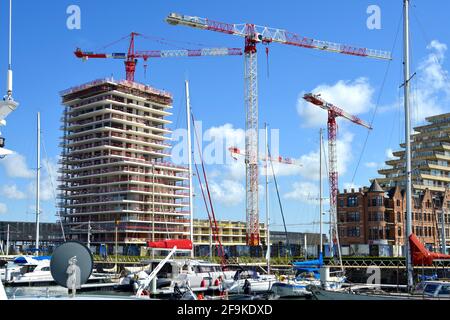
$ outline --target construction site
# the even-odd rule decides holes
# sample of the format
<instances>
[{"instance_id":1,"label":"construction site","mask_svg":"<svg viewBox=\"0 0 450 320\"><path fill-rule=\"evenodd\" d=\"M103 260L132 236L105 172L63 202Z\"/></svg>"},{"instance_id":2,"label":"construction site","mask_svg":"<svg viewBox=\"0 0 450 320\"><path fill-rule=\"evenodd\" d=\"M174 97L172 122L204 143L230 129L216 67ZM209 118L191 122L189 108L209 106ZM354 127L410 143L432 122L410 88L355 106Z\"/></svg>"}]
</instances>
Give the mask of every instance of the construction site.
<instances>
[{"instance_id":1,"label":"construction site","mask_svg":"<svg viewBox=\"0 0 450 320\"><path fill-rule=\"evenodd\" d=\"M447 108L429 108L440 112L422 117L419 102L434 100L430 91L417 92L424 83L435 90L444 91L447 73L442 64L446 45L432 40L425 49L436 51L418 63L417 72L412 75L409 20L410 0L403 0L402 14L391 51L322 40L251 22L238 24L166 11L162 25L177 30L177 40L129 30L126 36L100 47L103 40L78 38L79 47L70 48L70 59L83 71L64 83L68 88L59 92L60 106L58 159L53 172L43 135L40 110L36 119L36 166L29 170L24 156L8 149L10 142L0 135L0 153L8 180L0 190L0 213L6 213L15 200L28 201L31 193L35 204L25 203L36 221L26 224L12 218L0 225L0 250L5 260L2 280L8 286L45 282L25 277L42 267L46 283L69 284L70 270L77 267L77 257L91 267L83 284L67 286L71 295L90 281L91 288L110 287L117 291L131 292L138 298L192 300L225 300L236 294L237 300L264 300L289 298L337 300L381 296L395 291L413 299L422 288L415 285L447 276L450 257L450 118ZM295 83L287 60L299 50L325 62L309 66L308 56L302 58L306 70L297 85L295 108L302 121L292 124L292 110L285 108L289 85L270 80L271 56L288 63L274 74ZM197 66L205 60L205 65L191 77L186 66L182 90L174 86L180 66L164 69L155 87L146 79L149 62L176 59ZM19 107L12 94L12 4L10 0L9 23L9 55L7 92L0 104L0 126L6 126L5 118ZM231 59L243 60L241 93L221 83L231 80L212 64ZM368 281L371 265L382 270L382 286L351 290L354 283ZM210 151L211 131L236 139ZM240 47L206 45L200 42L220 41L220 37L239 40ZM19 254L30 253L23 261L36 264L31 272L17 271ZM450 286L444 281L432 298L450 298ZM393 57L403 21L403 58ZM400 84L389 79L393 62L403 76ZM282 133L280 142L269 133L270 122L276 123ZM62 276L56 276L56 258L69 263ZM207 158L221 153L231 162L209 163ZM53 197L55 212L40 233ZM121 65L120 77L109 72L108 63ZM143 41L174 48L148 50ZM30 179L28 186L12 184L12 178ZM396 137L401 150L381 149L380 144L397 145ZM180 144L176 139L179 128L187 131ZM442 74L430 84L436 64ZM236 96L241 100L241 110L235 112ZM286 47L293 52L276 52L277 47ZM108 284L92 283L105 276ZM206 133L201 126L203 119L208 119ZM271 147L281 142L281 153ZM375 72L374 85L367 79ZM335 62L337 73L328 70ZM41 164L41 146L46 154ZM417 121L411 122L411 108ZM183 143L183 156L177 153ZM398 91L385 89L387 84ZM390 97L382 100L386 90ZM265 65L260 61L265 52Z\"/></svg>"}]
</instances>

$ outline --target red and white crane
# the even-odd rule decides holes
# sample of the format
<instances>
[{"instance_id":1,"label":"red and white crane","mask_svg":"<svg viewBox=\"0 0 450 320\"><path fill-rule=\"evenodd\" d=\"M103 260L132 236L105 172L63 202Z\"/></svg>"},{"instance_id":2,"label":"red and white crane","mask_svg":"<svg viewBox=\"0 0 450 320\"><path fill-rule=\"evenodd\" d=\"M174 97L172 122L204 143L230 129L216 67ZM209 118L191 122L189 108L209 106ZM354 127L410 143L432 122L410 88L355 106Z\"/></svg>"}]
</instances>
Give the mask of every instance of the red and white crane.
<instances>
[{"instance_id":1,"label":"red and white crane","mask_svg":"<svg viewBox=\"0 0 450 320\"><path fill-rule=\"evenodd\" d=\"M257 44L269 44L273 42L300 47L363 57L391 60L391 53L389 52L357 47L309 38L285 30L250 24L233 24L214 21L209 19L172 13L165 20L171 25L181 25L238 36L245 38L245 97L246 119L246 192L247 238L247 245L254 246L259 246L259 220L258 197L258 94L257 71Z\"/></svg>"},{"instance_id":2,"label":"red and white crane","mask_svg":"<svg viewBox=\"0 0 450 320\"><path fill-rule=\"evenodd\" d=\"M281 164L291 165L295 165L301 167L302 167L302 164L297 163L294 159L286 157L279 156L277 157L268 157L267 160L273 162ZM237 160L237 156L244 156L245 158L245 152L243 152L240 148L234 147L230 147L228 150L233 158L233 159ZM266 162L266 157L261 156L260 155L259 160L263 162Z\"/></svg>"},{"instance_id":3,"label":"red and white crane","mask_svg":"<svg viewBox=\"0 0 450 320\"><path fill-rule=\"evenodd\" d=\"M242 50L238 48L205 48L193 50L163 50L141 51L135 51L135 37L141 34L133 32L128 36L130 39L128 53L99 53L83 51L78 47L74 53L76 57L84 60L93 59L118 59L125 60L126 78L129 81L134 81L137 62L137 59L143 59L146 64L148 59L155 58L189 57L212 56L238 56L243 55ZM144 68L148 67L145 63Z\"/></svg>"},{"instance_id":4,"label":"red and white crane","mask_svg":"<svg viewBox=\"0 0 450 320\"><path fill-rule=\"evenodd\" d=\"M328 137L329 177L330 199L330 212L333 243L337 245L339 251L340 250L337 226L337 206L338 184L337 154L336 149L337 127L336 118L341 117L346 119L354 123L362 126L372 131L371 125L357 117L348 113L342 109L326 101L320 97L320 94L315 94L309 93L303 97L305 100L327 111L328 113Z\"/></svg>"}]
</instances>

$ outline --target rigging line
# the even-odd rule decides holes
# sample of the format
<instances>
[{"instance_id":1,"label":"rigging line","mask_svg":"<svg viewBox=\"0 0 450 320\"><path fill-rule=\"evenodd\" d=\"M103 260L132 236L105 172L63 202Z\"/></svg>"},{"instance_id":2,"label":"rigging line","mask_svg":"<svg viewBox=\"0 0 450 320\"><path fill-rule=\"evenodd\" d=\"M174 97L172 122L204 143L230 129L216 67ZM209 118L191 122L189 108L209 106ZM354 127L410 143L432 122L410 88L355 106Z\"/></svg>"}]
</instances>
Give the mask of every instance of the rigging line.
<instances>
[{"instance_id":1,"label":"rigging line","mask_svg":"<svg viewBox=\"0 0 450 320\"><path fill-rule=\"evenodd\" d=\"M203 186L199 172L198 167L196 162L194 160L194 163L197 175L199 182L199 184L204 202L206 209L210 225L211 230L213 230L212 220L206 198ZM216 235L213 231L213 237L215 242L216 248L217 246L217 242Z\"/></svg>"},{"instance_id":2,"label":"rigging line","mask_svg":"<svg viewBox=\"0 0 450 320\"><path fill-rule=\"evenodd\" d=\"M159 37L154 36L145 34L141 34L142 37L148 39L146 40L155 41L161 40L159 41L165 41L168 43L172 42L175 43L192 45L204 47L207 47L208 45L201 43L191 42L187 41L175 40L167 38Z\"/></svg>"},{"instance_id":3,"label":"rigging line","mask_svg":"<svg viewBox=\"0 0 450 320\"><path fill-rule=\"evenodd\" d=\"M427 46L432 42L428 36L425 30L425 29L421 23L419 18L416 14L415 10L412 10L414 18L415 18L421 32L424 39L424 41ZM437 64L442 65L442 63L436 55L432 55L432 57L435 61ZM450 82L448 76L449 75L445 72L441 72L441 73L445 78L448 81L446 82ZM413 7L416 8L415 4Z\"/></svg>"},{"instance_id":4,"label":"rigging line","mask_svg":"<svg viewBox=\"0 0 450 320\"><path fill-rule=\"evenodd\" d=\"M99 48L95 51L99 50L102 50L112 46L128 38L130 38L130 34L127 34L127 35L106 45L102 47L97 47Z\"/></svg>"},{"instance_id":5,"label":"rigging line","mask_svg":"<svg viewBox=\"0 0 450 320\"><path fill-rule=\"evenodd\" d=\"M196 139L197 147L199 151L204 179L205 180L206 188L212 215L214 222L214 226L218 236L218 240L220 249L220 254L223 260L224 258L224 252L220 238L219 234L219 230L212 202L209 186L205 168L204 164L202 151L201 151L196 128L194 124L194 131ZM195 125L195 120L194 115L191 108L191 115L192 121Z\"/></svg>"},{"instance_id":6,"label":"rigging line","mask_svg":"<svg viewBox=\"0 0 450 320\"><path fill-rule=\"evenodd\" d=\"M209 207L207 202L206 197L204 190L202 181L199 172L197 163L194 160L194 165L195 167L198 180L202 195L205 205L206 210L210 224L210 227L212 231L213 229L212 220ZM213 235L217 247L216 237L215 233Z\"/></svg>"},{"instance_id":7,"label":"rigging line","mask_svg":"<svg viewBox=\"0 0 450 320\"><path fill-rule=\"evenodd\" d=\"M419 18L416 14L415 10L411 10L419 28L422 34L421 34L424 39L424 40L426 44L431 43L430 39L427 34L425 30L425 29L421 23ZM416 6L411 6L414 8L416 8Z\"/></svg>"},{"instance_id":8,"label":"rigging line","mask_svg":"<svg viewBox=\"0 0 450 320\"><path fill-rule=\"evenodd\" d=\"M387 146L388 149L391 145L393 136L396 122L400 117L401 103L401 88L398 88L397 91L397 100L395 104L395 108L397 112L397 117L393 117L392 125L390 134ZM400 67L400 73L399 77L400 79L402 75L402 71Z\"/></svg>"},{"instance_id":9,"label":"rigging line","mask_svg":"<svg viewBox=\"0 0 450 320\"><path fill-rule=\"evenodd\" d=\"M178 128L180 119L182 115L183 116L184 114L184 108L183 108L180 106L178 112L175 128ZM179 102L179 106L180 104L181 106L181 102ZM188 151L191 152L191 150Z\"/></svg>"},{"instance_id":10,"label":"rigging line","mask_svg":"<svg viewBox=\"0 0 450 320\"><path fill-rule=\"evenodd\" d=\"M268 150L269 162L270 160L271 165L272 173L276 189L277 195L278 200L281 214L285 231L286 241L288 249L289 254L291 257L292 259L292 255L290 243L288 234L285 220L284 213L283 209L279 192L278 185L272 159L270 150Z\"/></svg>"},{"instance_id":11,"label":"rigging line","mask_svg":"<svg viewBox=\"0 0 450 320\"><path fill-rule=\"evenodd\" d=\"M385 86L389 72L392 60L389 60L385 72L380 90L379 94L378 95L376 104L375 109L373 113L372 118L370 124L372 128L373 126L380 103L381 98L383 94ZM353 184L355 180L356 175L360 166L361 162L367 146L368 140L370 136L372 130L368 130L363 147L358 160L353 176L351 182ZM400 25L402 20L400 18L398 23L396 35L394 41L391 52L394 52L396 46L400 28Z\"/></svg>"},{"instance_id":12,"label":"rigging line","mask_svg":"<svg viewBox=\"0 0 450 320\"><path fill-rule=\"evenodd\" d=\"M48 159L49 159L47 151L43 132L41 132L42 146L44 151L45 157L45 162L47 171L50 178L50 182L55 205L56 213L56 217L58 215L63 238L64 243L66 240L65 233L61 215L57 213L57 198L53 181L53 177L50 168Z\"/></svg>"},{"instance_id":13,"label":"rigging line","mask_svg":"<svg viewBox=\"0 0 450 320\"><path fill-rule=\"evenodd\" d=\"M143 35L141 35L144 39L158 43L169 47L174 48L181 50L187 50L187 48L185 47L181 47L178 45L173 44L169 42L162 40L149 39L149 38Z\"/></svg>"}]
</instances>

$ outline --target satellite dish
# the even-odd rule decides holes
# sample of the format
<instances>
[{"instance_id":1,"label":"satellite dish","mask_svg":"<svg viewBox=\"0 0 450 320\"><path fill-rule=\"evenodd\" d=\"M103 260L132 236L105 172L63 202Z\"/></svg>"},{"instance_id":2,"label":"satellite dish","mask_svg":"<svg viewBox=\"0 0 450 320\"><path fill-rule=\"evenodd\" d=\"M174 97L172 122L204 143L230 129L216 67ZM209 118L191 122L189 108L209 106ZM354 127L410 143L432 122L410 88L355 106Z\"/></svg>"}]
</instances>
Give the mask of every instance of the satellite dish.
<instances>
[{"instance_id":1,"label":"satellite dish","mask_svg":"<svg viewBox=\"0 0 450 320\"><path fill-rule=\"evenodd\" d=\"M85 245L75 241L69 241L56 248L52 256L50 264L51 273L53 278L58 285L70 289L74 288L78 289L87 282L92 273L93 267L94 265L92 253Z\"/></svg>"}]
</instances>

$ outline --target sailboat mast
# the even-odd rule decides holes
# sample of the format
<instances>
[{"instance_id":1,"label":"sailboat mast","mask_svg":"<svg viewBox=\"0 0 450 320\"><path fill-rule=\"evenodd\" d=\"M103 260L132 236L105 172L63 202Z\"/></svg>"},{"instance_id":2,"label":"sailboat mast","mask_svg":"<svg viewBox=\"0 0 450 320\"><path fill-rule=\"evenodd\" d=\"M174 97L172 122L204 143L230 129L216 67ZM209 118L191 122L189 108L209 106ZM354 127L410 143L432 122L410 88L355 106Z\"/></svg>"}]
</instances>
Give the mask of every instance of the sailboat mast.
<instances>
[{"instance_id":1,"label":"sailboat mast","mask_svg":"<svg viewBox=\"0 0 450 320\"><path fill-rule=\"evenodd\" d=\"M265 159L265 183L266 183L265 187L265 191L266 195L265 195L266 217L266 237L267 251L266 255L267 263L267 273L270 274L270 260L271 256L270 237L270 226L269 203L269 187L268 168L269 164L268 163L269 156L268 135L268 126L266 122L265 124L265 154L266 152Z\"/></svg>"},{"instance_id":2,"label":"sailboat mast","mask_svg":"<svg viewBox=\"0 0 450 320\"><path fill-rule=\"evenodd\" d=\"M187 130L187 135L188 159L189 181L189 199L190 221L190 239L192 243L191 257L194 258L194 234L193 236L194 231L193 222L194 222L193 217L193 199L192 164L192 154L191 149L192 151L191 132L191 124L190 117L191 113L190 98L189 87L189 83L186 79L185 83L186 97L186 108Z\"/></svg>"},{"instance_id":3,"label":"sailboat mast","mask_svg":"<svg viewBox=\"0 0 450 320\"><path fill-rule=\"evenodd\" d=\"M406 254L407 276L407 280L408 288L410 289L414 286L413 279L413 268L409 240L412 233L412 187L411 154L411 143L410 102L409 96L410 92L410 59L409 55L410 51L409 24L409 0L404 0L404 82L404 98L405 120L405 133L406 155L406 240Z\"/></svg>"},{"instance_id":4,"label":"sailboat mast","mask_svg":"<svg viewBox=\"0 0 450 320\"><path fill-rule=\"evenodd\" d=\"M320 243L319 254L319 258L323 253L323 235L322 237L323 232L322 227L323 229L323 223L322 219L323 215L323 198L322 194L323 190L322 183L322 158L323 136L323 130L321 127L320 132L320 143L319 170L319 225Z\"/></svg>"},{"instance_id":5,"label":"sailboat mast","mask_svg":"<svg viewBox=\"0 0 450 320\"><path fill-rule=\"evenodd\" d=\"M40 134L41 130L40 123L40 114L38 111L37 116L37 154L36 187L36 228L35 255L39 255L39 247L40 229L39 225L40 221L40 172L41 168L40 159Z\"/></svg>"}]
</instances>

